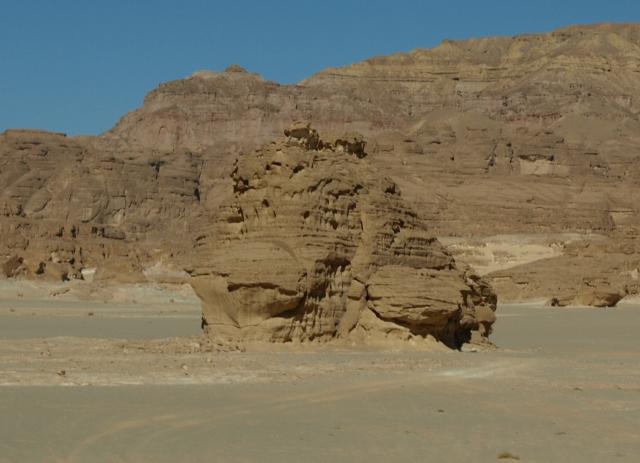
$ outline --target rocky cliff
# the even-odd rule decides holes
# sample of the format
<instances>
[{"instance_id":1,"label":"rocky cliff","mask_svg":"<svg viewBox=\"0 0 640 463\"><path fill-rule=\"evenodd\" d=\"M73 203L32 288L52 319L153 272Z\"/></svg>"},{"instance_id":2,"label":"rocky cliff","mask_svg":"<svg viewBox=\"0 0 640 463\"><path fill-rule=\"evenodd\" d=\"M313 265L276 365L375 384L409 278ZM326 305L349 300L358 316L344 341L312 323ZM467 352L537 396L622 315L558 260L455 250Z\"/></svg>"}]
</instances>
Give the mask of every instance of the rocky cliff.
<instances>
[{"instance_id":1,"label":"rocky cliff","mask_svg":"<svg viewBox=\"0 0 640 463\"><path fill-rule=\"evenodd\" d=\"M200 156L185 151L168 154L148 149L119 146L105 146L100 139L85 139L69 138L64 135L33 131L7 131L0 136L0 252L13 263L3 270L4 276L22 276L62 280L83 278L88 275L120 281L144 281L143 269L155 262L177 259L191 248L189 225L198 214L200 173L203 165Z\"/></svg>"},{"instance_id":2,"label":"rocky cliff","mask_svg":"<svg viewBox=\"0 0 640 463\"><path fill-rule=\"evenodd\" d=\"M590 284L614 288L619 297L637 291L639 260L637 239L640 177L640 25L599 25L572 27L545 34L444 42L436 48L375 58L343 68L328 69L296 85L278 85L234 65L223 72L199 72L186 79L167 83L150 92L141 108L124 116L112 130L99 137L76 139L34 132L8 132L0 136L0 206L2 210L0 250L6 259L15 258L5 274L30 274L62 264L72 276L84 269L114 267L103 275L140 275L149 267L163 266L177 271L190 261L192 231L215 220L222 193L228 189L235 159L278 137L293 120L309 120L322 134L356 132L367 138L368 162L391 177L414 210L427 219L432 235L458 240L456 259L501 273L489 276L507 299L539 297L581 301ZM514 248L494 250L491 243L504 236L522 248L533 240L545 249L533 260ZM576 265L576 259L586 255L594 264ZM558 287L558 274L573 276ZM551 266L553 271L536 270L540 265Z\"/></svg>"}]
</instances>

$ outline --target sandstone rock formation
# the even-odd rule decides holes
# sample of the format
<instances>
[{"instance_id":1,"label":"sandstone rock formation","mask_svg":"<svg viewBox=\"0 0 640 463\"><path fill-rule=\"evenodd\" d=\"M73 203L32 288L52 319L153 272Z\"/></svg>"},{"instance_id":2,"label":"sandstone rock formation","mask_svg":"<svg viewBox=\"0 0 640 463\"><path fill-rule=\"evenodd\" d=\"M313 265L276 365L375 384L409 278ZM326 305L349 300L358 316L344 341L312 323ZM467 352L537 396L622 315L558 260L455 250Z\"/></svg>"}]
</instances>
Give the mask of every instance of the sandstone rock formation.
<instances>
[{"instance_id":1,"label":"sandstone rock formation","mask_svg":"<svg viewBox=\"0 0 640 463\"><path fill-rule=\"evenodd\" d=\"M177 258L192 247L190 240L180 239L188 233L189 220L196 214L200 199L198 182L202 163L199 156L187 152L171 155L150 150L101 145L100 140L69 138L63 135L34 131L7 131L0 135L0 263L8 268L15 259L21 259L21 276L61 280L82 278L82 269L97 269L97 276L124 281L144 279L141 272L145 264Z\"/></svg>"},{"instance_id":2,"label":"sandstone rock formation","mask_svg":"<svg viewBox=\"0 0 640 463\"><path fill-rule=\"evenodd\" d=\"M595 252L589 265L574 265L573 247L564 242L558 247L564 254L548 262L511 262L512 271L503 266L493 280L504 300L537 297L576 301L589 284L621 294L634 291L634 279L624 280L640 267L639 245L634 244L640 225L640 83L640 25L597 25L565 28L548 34L444 42L436 48L374 58L344 68L328 69L296 85L280 85L233 65L223 72L199 72L188 78L163 84L148 94L142 107L124 116L112 130L98 137L73 138L33 131L8 131L0 136L0 265L16 256L25 260L18 275L45 278L81 278L83 270L96 268L96 278L146 279L145 269L159 265L173 271L189 265L193 251L191 242L204 223L215 222L222 193L228 189L234 158L278 137L293 120L310 120L327 142L341 149L364 152L363 140L349 133L363 133L370 165L390 176L403 192L404 200L429 223L431 235L486 243L498 234L522 237L564 234L585 235L584 246L591 243L589 235L602 235L608 244L589 247ZM565 284L558 288L558 277L566 275ZM547 264L553 271L537 270Z\"/></svg>"},{"instance_id":3,"label":"sandstone rock formation","mask_svg":"<svg viewBox=\"0 0 640 463\"><path fill-rule=\"evenodd\" d=\"M343 143L344 137L325 143L309 125L297 124L285 131L287 140L269 144L238 160L214 222L199 235L196 253L198 266L191 271L193 288L203 301L203 314L208 332L213 335L259 340L280 341L329 339L372 331L405 339L415 336L432 336L455 348L472 339L480 341L490 334L497 300L489 285L475 275L458 270L452 257L429 231L418 215L404 204L396 184L376 172L366 159L361 137L353 137L359 142Z\"/></svg>"},{"instance_id":4,"label":"sandstone rock formation","mask_svg":"<svg viewBox=\"0 0 640 463\"><path fill-rule=\"evenodd\" d=\"M626 296L640 294L640 281L638 271L640 267L640 243L637 238L637 233L627 235L618 234L611 237L573 242L565 247L561 255L554 257L541 259L527 264L490 273L486 277L507 300L524 300L547 297L549 306L585 306L608 307L614 306Z\"/></svg>"}]
</instances>

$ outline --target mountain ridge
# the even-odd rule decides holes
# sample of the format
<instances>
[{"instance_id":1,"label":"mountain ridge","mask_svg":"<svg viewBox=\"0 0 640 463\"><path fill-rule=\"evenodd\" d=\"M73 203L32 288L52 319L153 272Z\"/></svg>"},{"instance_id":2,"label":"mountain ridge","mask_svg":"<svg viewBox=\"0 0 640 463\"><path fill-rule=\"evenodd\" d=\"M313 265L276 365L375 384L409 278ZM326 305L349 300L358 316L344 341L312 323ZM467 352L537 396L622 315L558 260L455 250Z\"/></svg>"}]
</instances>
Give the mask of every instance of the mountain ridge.
<instances>
[{"instance_id":1,"label":"mountain ridge","mask_svg":"<svg viewBox=\"0 0 640 463\"><path fill-rule=\"evenodd\" d=\"M501 293L506 299L543 296L567 301L593 282L621 295L636 292L639 247L634 235L639 223L640 137L640 25L603 24L592 26L569 26L549 33L443 42L436 47L369 59L349 66L321 71L297 84L281 85L234 66L223 72L197 72L188 78L164 83L146 95L143 106L123 116L111 130L97 137L61 137L44 133L5 131L0 138L2 228L5 258L19 255L35 262L23 272L35 274L42 262L51 262L61 239L76 243L64 262L70 275L79 276L83 267L115 266L104 275L140 275L143 268L162 260L178 267L187 265L193 250L187 239L174 249L170 242L216 215L220 193L236 159L277 138L293 120L308 120L322 134L360 133L367 139L372 164L388 173L400 187L407 201L426 219L435 235L473 240L507 234L538 237L549 250L546 235L579 233L589 243L593 234L608 236L608 246L600 247L601 261L594 270L581 269L585 276L563 287L549 281L526 282L526 269L509 283L504 269L499 273ZM562 240L563 251L551 265L561 269L575 264L576 247ZM487 248L466 246L457 257L482 268L479 258ZM81 230L86 222L91 244L77 243L85 238L58 236L60 228ZM496 263L502 259L520 261L511 247L509 257L494 254L484 257ZM628 256L608 264L608 255ZM103 235L123 237L116 243ZM42 161L56 156L55 165Z\"/></svg>"}]
</instances>

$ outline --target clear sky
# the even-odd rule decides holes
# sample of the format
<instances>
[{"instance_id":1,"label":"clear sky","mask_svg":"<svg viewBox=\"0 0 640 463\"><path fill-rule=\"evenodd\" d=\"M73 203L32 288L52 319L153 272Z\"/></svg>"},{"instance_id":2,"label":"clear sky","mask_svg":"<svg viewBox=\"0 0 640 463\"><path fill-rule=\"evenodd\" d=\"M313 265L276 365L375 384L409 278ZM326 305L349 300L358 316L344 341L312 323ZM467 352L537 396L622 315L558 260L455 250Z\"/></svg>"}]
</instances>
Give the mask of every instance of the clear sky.
<instances>
[{"instance_id":1,"label":"clear sky","mask_svg":"<svg viewBox=\"0 0 640 463\"><path fill-rule=\"evenodd\" d=\"M199 69L221 70L234 62L281 84L296 82L326 67L344 65L374 56L435 46L445 38L460 39L490 35L510 35L528 32L543 32L567 25L601 22L640 22L640 0L441 0L437 1L399 0L390 1L370 0L261 0L210 1L198 0L0 0L0 130L19 127L39 128L75 134L99 134L114 125L121 115L141 105L144 95L161 82L185 77Z\"/></svg>"}]
</instances>

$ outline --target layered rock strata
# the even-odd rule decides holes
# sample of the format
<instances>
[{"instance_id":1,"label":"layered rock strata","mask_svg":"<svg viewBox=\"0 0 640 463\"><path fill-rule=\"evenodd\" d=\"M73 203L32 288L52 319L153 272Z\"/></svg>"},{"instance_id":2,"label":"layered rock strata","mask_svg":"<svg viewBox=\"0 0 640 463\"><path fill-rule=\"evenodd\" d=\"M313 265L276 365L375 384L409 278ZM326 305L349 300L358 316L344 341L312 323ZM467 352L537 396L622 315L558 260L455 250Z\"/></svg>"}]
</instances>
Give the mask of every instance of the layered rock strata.
<instances>
[{"instance_id":1,"label":"layered rock strata","mask_svg":"<svg viewBox=\"0 0 640 463\"><path fill-rule=\"evenodd\" d=\"M144 281L143 268L159 262L175 263L177 268L192 248L189 227L198 218L201 200L206 199L205 193L200 194L200 180L208 182L203 174L204 164L200 156L186 151L170 154L147 149L100 143L99 139L67 137L61 134L25 130L0 133L0 264L6 277L18 276L59 280L84 279L83 275L94 271L97 278L119 281Z\"/></svg>"},{"instance_id":2,"label":"layered rock strata","mask_svg":"<svg viewBox=\"0 0 640 463\"><path fill-rule=\"evenodd\" d=\"M328 133L359 132L367 137L368 161L402 188L404 200L428 221L432 235L487 244L496 236L508 235L524 244L531 239L560 234L583 235L593 257L583 265L575 259L576 247L561 245L563 254L542 262L513 262L493 280L506 301L532 297L575 301L591 285L623 294L626 286L632 294L639 261L638 245L628 245L640 231L640 54L640 25L604 25L569 27L546 34L442 42L438 47L370 59L342 68L327 69L296 85L279 85L234 65L224 72L199 72L185 79L164 83L148 94L142 107L124 116L112 130L100 136L75 138L32 131L8 131L0 136L0 256L0 277L79 278L95 269L97 278L144 280L148 268L178 271L192 261L194 230L215 219L222 193L228 189L234 158L277 137L292 120L309 120L336 149L354 150L363 143L356 135L329 137ZM588 237L597 234L607 241L606 245L591 245ZM564 275L566 284L560 287L557 278ZM507 259L498 254L493 265Z\"/></svg>"},{"instance_id":3,"label":"layered rock strata","mask_svg":"<svg viewBox=\"0 0 640 463\"><path fill-rule=\"evenodd\" d=\"M397 185L379 173L365 158L364 141L359 137L353 137L358 142L344 143L345 136L326 143L307 125L299 124L286 131L286 141L274 142L238 159L214 222L199 234L196 252L198 265L190 271L194 289L203 302L203 314L207 332L214 336L226 336L250 340L287 341L323 340L373 333L402 338L431 336L455 348L470 340L483 340L490 334L497 298L488 284L472 273L463 272L414 211L404 203Z\"/></svg>"}]
</instances>

